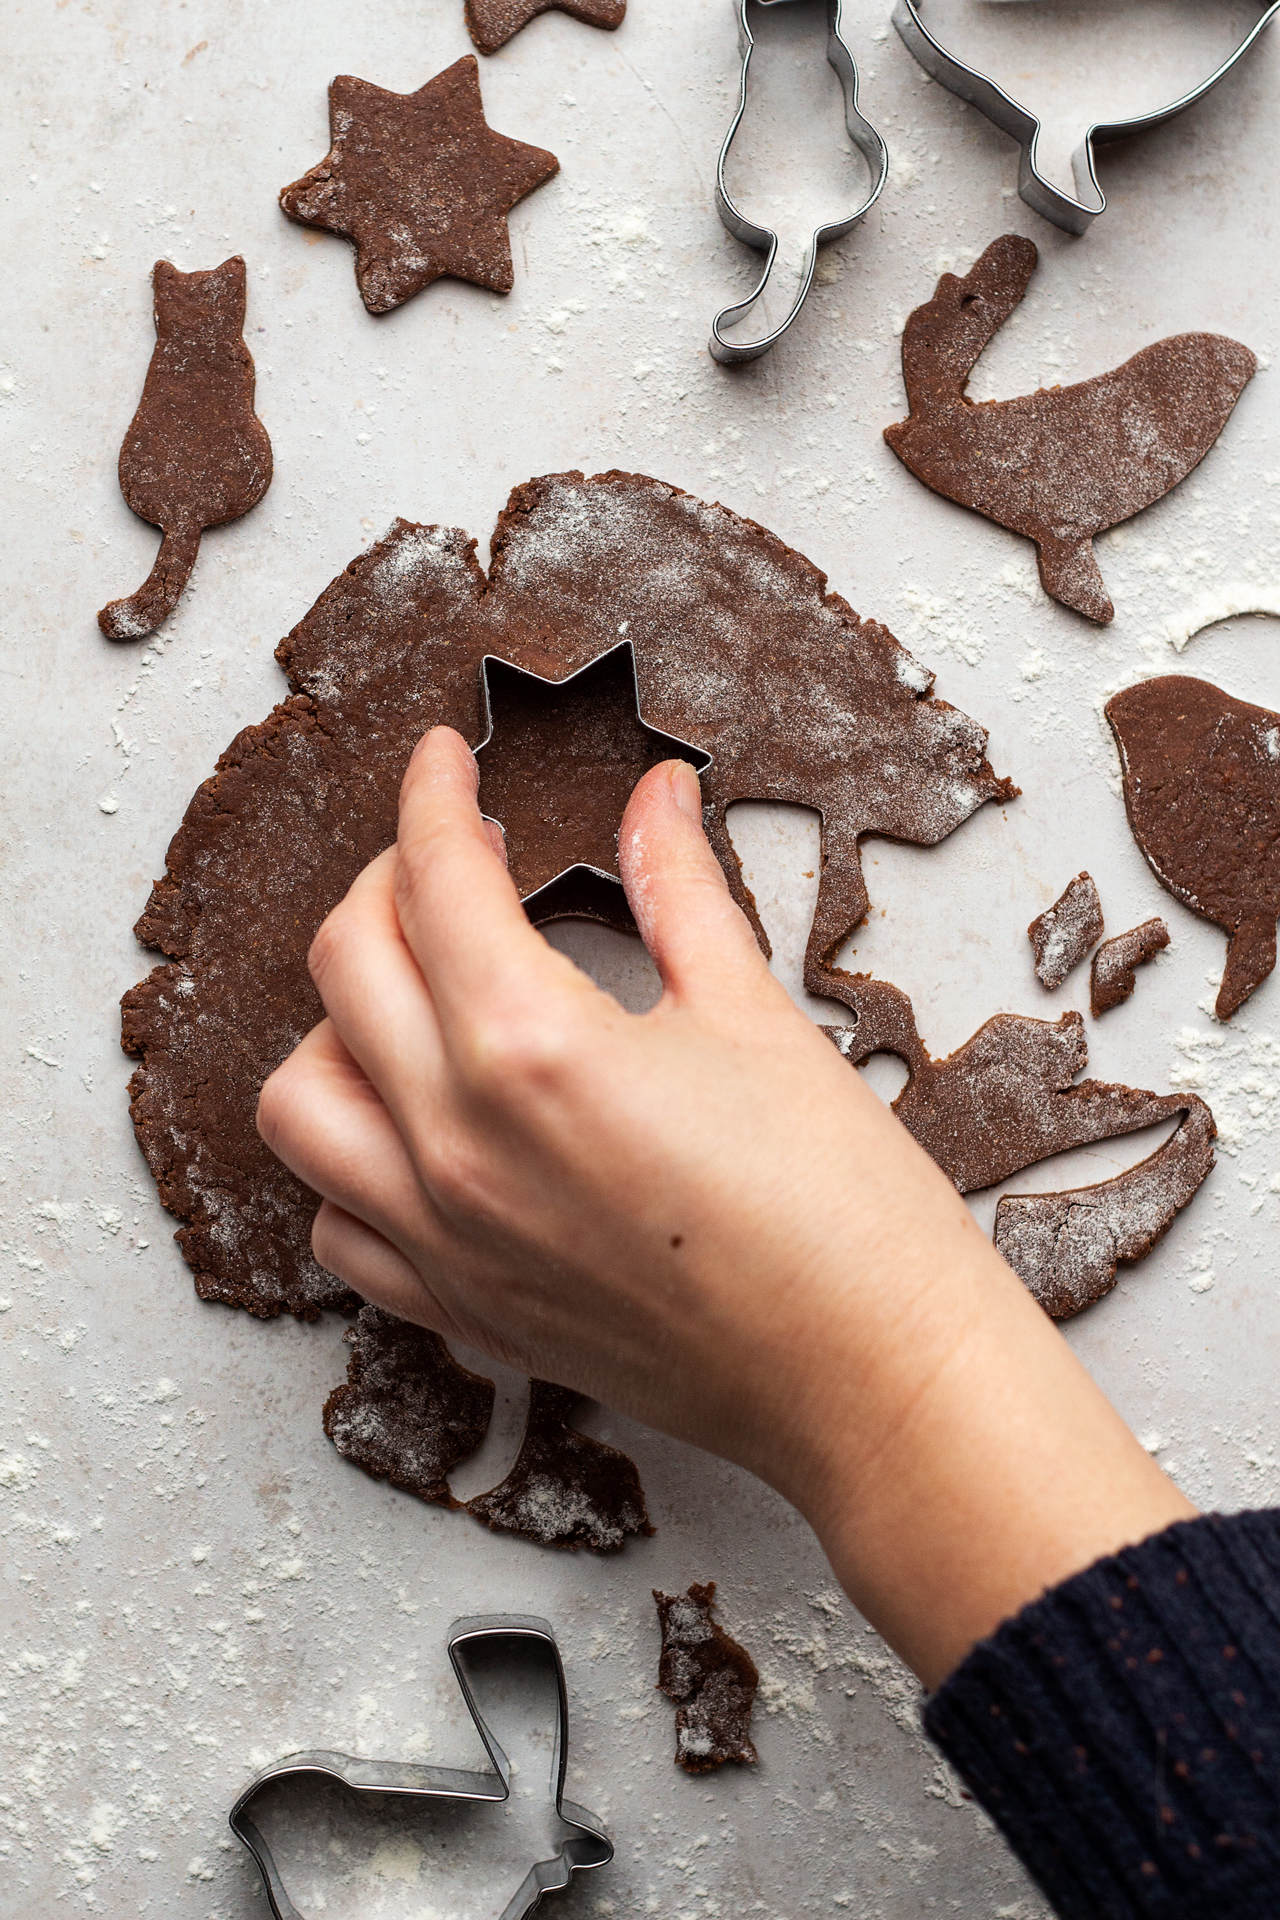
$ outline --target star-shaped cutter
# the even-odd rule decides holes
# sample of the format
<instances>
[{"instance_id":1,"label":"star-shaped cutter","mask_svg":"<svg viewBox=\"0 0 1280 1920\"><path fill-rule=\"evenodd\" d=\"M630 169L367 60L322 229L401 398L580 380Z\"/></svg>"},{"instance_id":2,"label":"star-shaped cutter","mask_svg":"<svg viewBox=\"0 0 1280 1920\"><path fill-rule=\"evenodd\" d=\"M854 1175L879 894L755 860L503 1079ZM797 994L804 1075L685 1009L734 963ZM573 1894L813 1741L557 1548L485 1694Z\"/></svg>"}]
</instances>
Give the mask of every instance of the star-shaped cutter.
<instances>
[{"instance_id":1,"label":"star-shaped cutter","mask_svg":"<svg viewBox=\"0 0 1280 1920\"><path fill-rule=\"evenodd\" d=\"M449 276L501 293L510 291L514 280L507 217L514 205L559 170L555 155L494 131L485 118L475 55L466 55L411 94L398 94L351 75L337 75L329 89L331 147L323 160L279 193L280 206L291 219L345 236L356 248L356 281L366 308L375 315L392 311L439 277Z\"/></svg>"},{"instance_id":2,"label":"star-shaped cutter","mask_svg":"<svg viewBox=\"0 0 1280 1920\"><path fill-rule=\"evenodd\" d=\"M1280 0L1272 0L1246 37L1206 80L1166 106L1122 121L1092 123L1072 158L1078 198L1073 198L1044 177L1037 164L1037 146L1042 124L1038 117L1004 91L995 81L964 62L934 38L921 20L918 0L896 0L892 23L917 61L936 81L983 113L993 124L1019 141L1021 155L1018 193L1023 200L1046 219L1066 231L1082 235L1108 204L1096 174L1096 149L1158 127L1199 102L1233 70L1280 11Z\"/></svg>"},{"instance_id":3,"label":"star-shaped cutter","mask_svg":"<svg viewBox=\"0 0 1280 1920\"><path fill-rule=\"evenodd\" d=\"M600 921L627 931L636 931L618 874L588 862L574 862L521 898L526 914L535 925L559 918L582 918ZM521 668L499 655L485 654L480 666L483 736L474 750L478 759L494 737L495 727L490 674L496 669L550 692L561 692L622 656L629 662L637 725L661 748L671 749L660 758L683 758L701 775L712 763L712 754L649 724L642 713L634 644L625 639L561 679L548 679Z\"/></svg>"},{"instance_id":4,"label":"star-shaped cutter","mask_svg":"<svg viewBox=\"0 0 1280 1920\"><path fill-rule=\"evenodd\" d=\"M460 1618L451 1625L446 1649L461 1693L493 1769L485 1773L406 1762L367 1760L336 1752L308 1751L290 1755L261 1772L238 1798L229 1815L231 1829L252 1855L260 1871L274 1920L306 1920L289 1897L267 1841L251 1816L253 1802L266 1785L302 1775L330 1778L358 1793L394 1794L408 1798L501 1803L510 1797L511 1768L507 1757L480 1711L466 1668L466 1652L485 1643L514 1642L543 1647L550 1653L557 1686L557 1722L551 1774L557 1814L569 1831L552 1858L534 1863L499 1920L525 1920L546 1893L567 1887L574 1872L608 1865L615 1851L606 1830L593 1814L563 1797L568 1747L568 1702L563 1666L554 1633L548 1621L534 1616L498 1614Z\"/></svg>"}]
</instances>

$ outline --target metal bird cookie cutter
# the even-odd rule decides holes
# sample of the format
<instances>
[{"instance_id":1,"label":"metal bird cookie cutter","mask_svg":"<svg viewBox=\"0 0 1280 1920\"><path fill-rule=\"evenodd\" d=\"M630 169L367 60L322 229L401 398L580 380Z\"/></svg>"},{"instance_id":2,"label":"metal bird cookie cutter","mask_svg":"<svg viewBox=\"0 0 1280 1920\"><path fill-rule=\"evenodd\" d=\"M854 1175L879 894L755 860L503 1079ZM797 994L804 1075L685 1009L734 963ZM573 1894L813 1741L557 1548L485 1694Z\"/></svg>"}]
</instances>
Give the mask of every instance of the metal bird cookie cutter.
<instances>
[{"instance_id":1,"label":"metal bird cookie cutter","mask_svg":"<svg viewBox=\"0 0 1280 1920\"><path fill-rule=\"evenodd\" d=\"M466 1668L466 1651L498 1640L542 1645L551 1655L557 1690L557 1721L550 1776L558 1816L569 1830L553 1858L535 1862L501 1916L501 1920L522 1920L537 1907L544 1893L566 1888L574 1872L607 1865L615 1850L605 1830L593 1814L564 1798L568 1737L568 1706L564 1671L552 1628L544 1619L521 1615L490 1615L458 1619L450 1629L447 1650L463 1698L492 1766L491 1772L475 1772L414 1763L366 1760L335 1752L311 1751L291 1755L260 1773L238 1798L229 1815L230 1828L248 1849L259 1867L274 1920L305 1920L288 1895L268 1843L250 1813L255 1798L271 1783L303 1775L327 1777L359 1793L496 1803L508 1800L512 1767L480 1710Z\"/></svg>"},{"instance_id":2,"label":"metal bird cookie cutter","mask_svg":"<svg viewBox=\"0 0 1280 1920\"><path fill-rule=\"evenodd\" d=\"M720 310L713 319L708 349L713 358L725 365L740 364L763 355L781 338L798 316L812 285L819 247L849 233L875 204L887 180L889 156L881 135L859 111L857 67L843 32L844 0L828 0L828 61L840 80L844 96L846 125L850 138L866 160L873 180L869 194L854 211L814 229L797 292L787 316L765 336L752 342L726 338L723 330L742 320L764 293L776 260L779 242L776 231L746 218L731 200L725 181L726 162L746 108L750 63L755 44L748 20L748 0L739 0L739 42L742 60L739 102L718 157L715 200L723 224L734 236L766 256L758 282L745 299ZM786 6L791 0L757 0L762 7Z\"/></svg>"},{"instance_id":3,"label":"metal bird cookie cutter","mask_svg":"<svg viewBox=\"0 0 1280 1920\"><path fill-rule=\"evenodd\" d=\"M1039 214L1065 231L1082 235L1108 204L1096 173L1096 149L1161 126L1202 100L1235 68L1280 10L1280 0L1272 0L1246 37L1206 80L1164 107L1126 119L1091 124L1072 161L1078 199L1049 182L1037 165L1037 148L1042 124L1039 118L1004 91L994 80L965 63L933 37L921 19L919 0L896 0L892 22L906 46L932 78L979 110L991 122L1019 142L1021 154L1018 190L1021 198Z\"/></svg>"},{"instance_id":4,"label":"metal bird cookie cutter","mask_svg":"<svg viewBox=\"0 0 1280 1920\"><path fill-rule=\"evenodd\" d=\"M643 718L634 645L625 639L561 679L547 679L496 655L485 655L480 665L484 736L475 749L479 769L481 813L504 828L511 865L527 916L536 926L557 918L589 918L633 934L636 930L616 867L618 825L634 784L649 767L667 759L683 758L700 774L713 762L710 753L651 725ZM552 791L541 796L531 787L531 776L540 757L539 716L531 713L521 740L521 701L540 707L542 724L572 731L572 750L566 750ZM516 711L514 725L502 712Z\"/></svg>"}]
</instances>

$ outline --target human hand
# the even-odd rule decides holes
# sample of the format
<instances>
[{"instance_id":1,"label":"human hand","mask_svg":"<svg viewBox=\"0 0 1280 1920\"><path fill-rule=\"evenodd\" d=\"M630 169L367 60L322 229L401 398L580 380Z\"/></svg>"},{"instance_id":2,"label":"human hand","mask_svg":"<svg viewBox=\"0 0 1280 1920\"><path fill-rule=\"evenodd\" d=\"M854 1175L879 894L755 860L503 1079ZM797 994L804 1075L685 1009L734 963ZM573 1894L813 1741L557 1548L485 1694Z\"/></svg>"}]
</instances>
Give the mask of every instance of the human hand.
<instances>
[{"instance_id":1,"label":"human hand","mask_svg":"<svg viewBox=\"0 0 1280 1920\"><path fill-rule=\"evenodd\" d=\"M746 1466L777 1487L810 1518L854 1600L931 1685L1008 1612L1089 1560L1192 1511L1132 1438L982 1233L948 1181L772 978L702 831L697 776L678 760L653 769L636 788L619 833L620 868L637 923L664 983L661 1002L642 1017L627 1013L529 925L501 856L501 837L478 814L475 763L458 734L438 728L422 741L404 778L397 844L366 870L317 934L310 965L328 1016L263 1087L258 1123L270 1147L324 1198L312 1235L317 1259L369 1299L532 1374L557 1380Z\"/></svg>"}]
</instances>

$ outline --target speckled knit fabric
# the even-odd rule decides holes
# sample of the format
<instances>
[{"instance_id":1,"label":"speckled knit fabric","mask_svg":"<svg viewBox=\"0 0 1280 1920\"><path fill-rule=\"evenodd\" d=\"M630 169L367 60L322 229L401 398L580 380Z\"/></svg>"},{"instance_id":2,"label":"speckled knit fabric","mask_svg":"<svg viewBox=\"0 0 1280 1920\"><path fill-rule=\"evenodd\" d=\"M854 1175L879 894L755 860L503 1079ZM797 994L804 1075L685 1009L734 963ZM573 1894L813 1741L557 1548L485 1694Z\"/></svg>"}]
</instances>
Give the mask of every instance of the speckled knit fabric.
<instances>
[{"instance_id":1,"label":"speckled knit fabric","mask_svg":"<svg viewBox=\"0 0 1280 1920\"><path fill-rule=\"evenodd\" d=\"M1280 1920L1280 1510L1208 1517L1177 1525L1078 1574L1029 1606L972 1651L926 1706L925 1727L995 1821L1064 1920Z\"/></svg>"}]
</instances>

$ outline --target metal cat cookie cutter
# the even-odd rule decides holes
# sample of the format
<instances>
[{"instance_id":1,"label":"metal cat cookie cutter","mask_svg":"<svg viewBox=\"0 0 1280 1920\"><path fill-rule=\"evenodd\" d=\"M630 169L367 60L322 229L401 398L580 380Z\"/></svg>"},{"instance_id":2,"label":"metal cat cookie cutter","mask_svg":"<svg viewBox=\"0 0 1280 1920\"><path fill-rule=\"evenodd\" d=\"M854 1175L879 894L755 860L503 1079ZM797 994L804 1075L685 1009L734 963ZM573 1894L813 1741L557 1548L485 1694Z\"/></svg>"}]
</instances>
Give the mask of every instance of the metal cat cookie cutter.
<instances>
[{"instance_id":1,"label":"metal cat cookie cutter","mask_svg":"<svg viewBox=\"0 0 1280 1920\"><path fill-rule=\"evenodd\" d=\"M1023 200L1046 219L1070 233L1083 234L1107 204L1096 174L1096 149L1165 124L1207 96L1244 57L1280 10L1280 0L1270 3L1247 36L1207 79L1168 105L1128 119L1091 124L1072 158L1078 198L1074 198L1048 181L1037 166L1037 148L1042 122L986 75L967 65L932 36L921 19L918 0L896 0L892 21L903 41L922 67L943 86L978 109L988 120L1020 142L1021 156L1018 192Z\"/></svg>"},{"instance_id":2,"label":"metal cat cookie cutter","mask_svg":"<svg viewBox=\"0 0 1280 1920\"><path fill-rule=\"evenodd\" d=\"M723 143L717 164L716 203L722 222L735 237L767 256L758 282L746 298L719 311L713 320L708 350L720 364L738 364L760 357L782 337L798 316L812 284L819 247L849 233L876 202L888 178L888 154L882 137L858 109L858 70L851 50L843 35L843 0L828 0L828 61L840 80L845 102L848 135L867 161L873 181L869 195L854 211L816 228L810 241L800 284L790 310L780 324L762 338L750 342L726 338L723 329L741 321L763 294L774 266L779 243L776 231L747 219L732 202L725 181L726 160L745 111L751 58L755 43L748 21L748 0L739 0L739 40L742 68L738 106ZM757 0L763 8L788 4L790 0Z\"/></svg>"},{"instance_id":3,"label":"metal cat cookie cutter","mask_svg":"<svg viewBox=\"0 0 1280 1920\"><path fill-rule=\"evenodd\" d=\"M466 1669L466 1652L484 1643L522 1641L544 1647L551 1655L557 1687L558 1712L551 1773L557 1813L569 1831L552 1859L535 1862L501 1916L501 1920L522 1920L537 1907L544 1893L565 1888L574 1872L606 1865L613 1859L613 1844L595 1816L563 1797L568 1741L568 1704L563 1668L553 1630L544 1619L520 1615L491 1615L457 1619L450 1630L447 1650L462 1696L493 1768L491 1772L474 1772L414 1763L366 1760L334 1752L315 1751L293 1754L263 1771L238 1798L229 1815L229 1825L258 1863L274 1920L305 1920L286 1891L268 1843L250 1815L254 1799L271 1783L303 1775L328 1777L357 1792L501 1804L510 1796L511 1764L479 1710Z\"/></svg>"}]
</instances>

